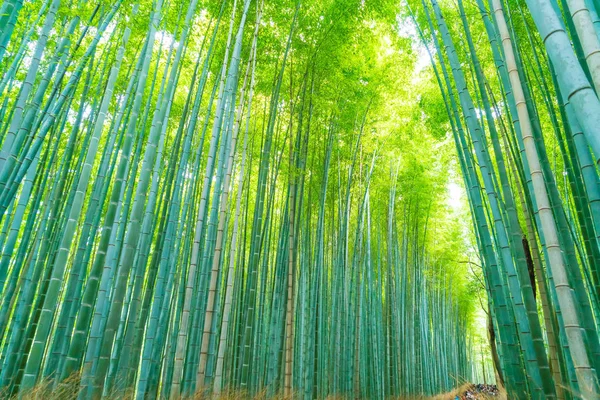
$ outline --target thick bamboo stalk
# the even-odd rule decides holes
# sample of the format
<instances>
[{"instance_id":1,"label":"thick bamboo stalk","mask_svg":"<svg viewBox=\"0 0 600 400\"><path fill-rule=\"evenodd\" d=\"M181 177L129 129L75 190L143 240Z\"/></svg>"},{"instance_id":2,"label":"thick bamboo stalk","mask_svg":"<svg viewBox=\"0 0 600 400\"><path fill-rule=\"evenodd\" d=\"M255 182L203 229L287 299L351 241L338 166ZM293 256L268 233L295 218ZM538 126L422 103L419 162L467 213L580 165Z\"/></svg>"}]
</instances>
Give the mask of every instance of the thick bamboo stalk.
<instances>
[{"instance_id":1,"label":"thick bamboo stalk","mask_svg":"<svg viewBox=\"0 0 600 400\"><path fill-rule=\"evenodd\" d=\"M556 224L550 206L532 133L529 113L526 107L521 81L518 74L512 47L501 4L498 0L492 0L494 5L494 14L502 41L512 88L515 98L523 140L534 186L536 202L541 221L549 257L548 261L552 270L556 290L565 321L565 328L568 333L569 346L574 362L581 390L585 396L594 397L598 392L596 380L585 350L585 344L571 288L568 281L556 229Z\"/></svg>"}]
</instances>

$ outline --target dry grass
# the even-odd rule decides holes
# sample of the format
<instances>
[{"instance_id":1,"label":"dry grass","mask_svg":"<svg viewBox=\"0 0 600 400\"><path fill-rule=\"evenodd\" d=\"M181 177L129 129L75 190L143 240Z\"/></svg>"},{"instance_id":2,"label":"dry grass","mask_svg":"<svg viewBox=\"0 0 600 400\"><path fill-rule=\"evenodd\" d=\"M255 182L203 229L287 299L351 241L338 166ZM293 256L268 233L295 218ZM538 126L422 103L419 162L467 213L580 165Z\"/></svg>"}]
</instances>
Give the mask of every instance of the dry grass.
<instances>
[{"instance_id":1,"label":"dry grass","mask_svg":"<svg viewBox=\"0 0 600 400\"><path fill-rule=\"evenodd\" d=\"M40 383L30 391L19 397L19 400L76 400L79 393L79 376L73 376L53 388L48 381ZM193 396L187 398L187 400L265 400L269 399L286 400L291 400L300 396L287 396L280 395L272 396L268 396L265 390L252 396L240 390L233 390L229 391L225 391L219 395L207 395L200 392ZM462 394L469 388L470 384L465 383L453 391L431 397L423 396L417 396L394 398L397 400L454 400L456 396ZM111 399L132 400L135 398L133 390L125 393L115 394L107 397ZM0 400L16 400L16 396L11 397L5 392L0 391ZM347 396L333 395L327 397L326 400L345 400L350 398ZM506 400L506 396L505 392L501 392L499 396L489 398L491 399ZM488 397L478 397L484 399Z\"/></svg>"},{"instance_id":2,"label":"dry grass","mask_svg":"<svg viewBox=\"0 0 600 400\"><path fill-rule=\"evenodd\" d=\"M459 396L467 391L472 384L465 383L453 391L446 393L437 395L429 398L431 400L454 400L457 395ZM505 390L500 390L498 396L491 397L481 394L478 395L480 399L489 399L506 400L507 398Z\"/></svg>"},{"instance_id":3,"label":"dry grass","mask_svg":"<svg viewBox=\"0 0 600 400\"><path fill-rule=\"evenodd\" d=\"M18 398L24 400L53 400L76 399L79 393L78 386L79 381L78 376L72 376L64 381L55 388L52 388L50 381L44 381L35 386L35 387ZM0 391L0 399L16 399L16 396L10 396L4 391Z\"/></svg>"}]
</instances>

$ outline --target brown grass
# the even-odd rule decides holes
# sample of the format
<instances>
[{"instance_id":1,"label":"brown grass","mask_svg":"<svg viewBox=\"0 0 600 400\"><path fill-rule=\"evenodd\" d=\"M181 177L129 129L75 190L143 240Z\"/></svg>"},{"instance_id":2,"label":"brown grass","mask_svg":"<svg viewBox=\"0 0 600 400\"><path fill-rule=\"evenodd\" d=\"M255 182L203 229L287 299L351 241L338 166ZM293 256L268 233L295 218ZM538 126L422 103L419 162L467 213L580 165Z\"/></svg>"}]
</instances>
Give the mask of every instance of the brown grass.
<instances>
[{"instance_id":1,"label":"brown grass","mask_svg":"<svg viewBox=\"0 0 600 400\"><path fill-rule=\"evenodd\" d=\"M76 400L79 393L79 377L76 375L69 378L53 388L50 384L50 381L46 381L39 384L30 391L19 397L20 400ZM248 393L238 390L223 391L220 395L208 395L199 392L185 400L263 400L271 399L282 400L291 400L301 396L289 396L277 395L271 397L267 395L266 391L262 391L254 395L248 395ZM450 392L441 394L432 397L422 396L415 396L395 398L395 400L454 400L456 396L462 394L469 388L470 384L466 383ZM132 400L135 398L135 394L132 390L127 392L108 396L109 399ZM330 395L325 400L345 400L353 397L337 395ZM8 396L6 392L0 391L0 400L17 400L16 396ZM502 391L499 396L489 399L506 400L506 394ZM483 399L488 397L479 397Z\"/></svg>"},{"instance_id":2,"label":"brown grass","mask_svg":"<svg viewBox=\"0 0 600 400\"><path fill-rule=\"evenodd\" d=\"M431 400L454 400L456 396L462 394L469 389L472 384L466 383L452 391L447 393L437 395L429 398ZM507 400L506 392L501 389L498 396L491 397L480 394L478 398L484 399L488 399Z\"/></svg>"}]
</instances>

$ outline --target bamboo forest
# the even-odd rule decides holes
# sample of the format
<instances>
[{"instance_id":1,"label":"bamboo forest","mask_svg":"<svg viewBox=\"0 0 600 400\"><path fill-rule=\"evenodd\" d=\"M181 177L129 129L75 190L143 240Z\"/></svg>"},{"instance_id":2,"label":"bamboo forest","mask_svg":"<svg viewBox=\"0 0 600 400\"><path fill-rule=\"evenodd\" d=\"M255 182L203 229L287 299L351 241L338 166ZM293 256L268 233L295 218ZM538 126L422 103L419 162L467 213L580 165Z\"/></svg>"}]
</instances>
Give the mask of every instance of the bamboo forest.
<instances>
[{"instance_id":1,"label":"bamboo forest","mask_svg":"<svg viewBox=\"0 0 600 400\"><path fill-rule=\"evenodd\" d=\"M0 399L491 399L600 399L600 0L1 0L0 5Z\"/></svg>"}]
</instances>

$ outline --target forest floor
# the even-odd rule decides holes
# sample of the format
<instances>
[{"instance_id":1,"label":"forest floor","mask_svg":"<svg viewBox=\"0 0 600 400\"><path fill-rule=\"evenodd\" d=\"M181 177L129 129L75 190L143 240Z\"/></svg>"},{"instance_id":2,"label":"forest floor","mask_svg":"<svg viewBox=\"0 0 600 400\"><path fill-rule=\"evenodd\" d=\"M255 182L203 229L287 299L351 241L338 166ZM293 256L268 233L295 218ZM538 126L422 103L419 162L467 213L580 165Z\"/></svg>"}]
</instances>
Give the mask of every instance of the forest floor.
<instances>
[{"instance_id":1,"label":"forest floor","mask_svg":"<svg viewBox=\"0 0 600 400\"><path fill-rule=\"evenodd\" d=\"M450 392L431 397L421 396L396 398L399 400L455 400L490 399L507 400L504 390L500 390L494 385L474 384L466 383L458 388ZM79 386L76 379L68 379L64 384L52 389L50 385L43 383L39 384L29 392L20 397L19 400L74 400L78 398L79 392ZM265 400L269 399L286 400L291 400L301 397L291 396L281 396L269 397L264 393L260 393L254 396L250 396L246 393L235 391L222 394L218 396L207 396L197 395L186 399L191 400L245 400L249 399L256 400ZM109 396L110 398L124 400L135 399L134 393L128 393L124 395ZM16 396L11 397L0 391L0 400L17 400ZM326 400L344 400L352 397L330 396Z\"/></svg>"},{"instance_id":2,"label":"forest floor","mask_svg":"<svg viewBox=\"0 0 600 400\"><path fill-rule=\"evenodd\" d=\"M506 400L506 394L503 390L499 390L496 385L478 384L473 384L467 383L451 392L438 395L431 398L431 400L461 400L484 399L491 399Z\"/></svg>"}]
</instances>

